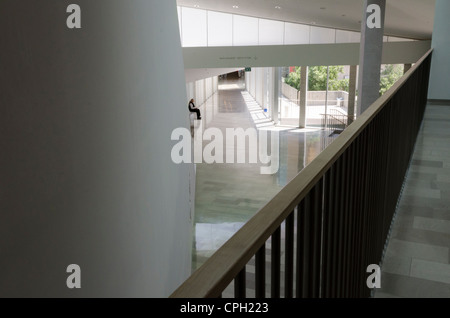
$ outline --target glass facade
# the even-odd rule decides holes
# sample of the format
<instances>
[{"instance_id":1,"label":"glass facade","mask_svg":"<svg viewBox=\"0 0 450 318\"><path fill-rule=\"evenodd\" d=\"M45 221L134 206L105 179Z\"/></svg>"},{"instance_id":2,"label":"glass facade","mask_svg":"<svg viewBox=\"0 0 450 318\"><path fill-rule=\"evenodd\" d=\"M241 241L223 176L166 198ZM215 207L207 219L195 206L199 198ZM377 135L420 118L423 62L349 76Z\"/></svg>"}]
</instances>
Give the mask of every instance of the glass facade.
<instances>
[{"instance_id":1,"label":"glass facade","mask_svg":"<svg viewBox=\"0 0 450 318\"><path fill-rule=\"evenodd\" d=\"M299 24L280 21L212 11L200 9L184 7L178 6L178 13L181 38L183 47L247 46L264 45L287 45L310 44L351 43L358 43L360 40L360 32L349 31L310 25ZM410 39L384 36L384 42L413 41Z\"/></svg>"}]
</instances>

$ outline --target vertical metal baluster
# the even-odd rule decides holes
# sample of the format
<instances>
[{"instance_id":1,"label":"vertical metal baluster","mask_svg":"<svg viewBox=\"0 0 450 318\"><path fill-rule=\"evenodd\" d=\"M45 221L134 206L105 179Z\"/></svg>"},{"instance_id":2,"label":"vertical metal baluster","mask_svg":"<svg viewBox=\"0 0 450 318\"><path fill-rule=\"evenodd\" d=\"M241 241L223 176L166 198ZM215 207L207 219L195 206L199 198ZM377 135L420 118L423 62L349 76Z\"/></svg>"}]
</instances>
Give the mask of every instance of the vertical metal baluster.
<instances>
[{"instance_id":1,"label":"vertical metal baluster","mask_svg":"<svg viewBox=\"0 0 450 318\"><path fill-rule=\"evenodd\" d=\"M322 278L321 282L322 296L320 297L326 298L330 298L331 278L332 260L331 256L333 239L332 232L332 212L331 208L333 200L332 187L334 176L333 174L334 170L333 165L325 175L324 184L324 204L323 229L324 233L323 238L323 248L322 271Z\"/></svg>"},{"instance_id":2,"label":"vertical metal baluster","mask_svg":"<svg viewBox=\"0 0 450 318\"><path fill-rule=\"evenodd\" d=\"M343 267L345 259L344 260L343 253L344 249L343 248L344 242L343 238L344 228L344 187L345 169L344 162L342 156L338 160L338 166L337 164L338 174L338 185L335 190L338 196L336 214L337 212L337 227L338 229L336 238L338 246L337 252L338 260L336 264L337 270L337 286L336 295L338 298L342 298L343 273Z\"/></svg>"},{"instance_id":3,"label":"vertical metal baluster","mask_svg":"<svg viewBox=\"0 0 450 318\"><path fill-rule=\"evenodd\" d=\"M355 208L356 204L355 205L356 192L359 191L357 184L358 176L358 157L357 153L358 149L359 137L354 142L351 148L351 156L350 154L351 167L349 172L351 181L350 194L350 234L349 238L350 242L350 251L349 255L350 259L349 276L349 290L348 297L355 297L354 290L355 292L355 266L356 246L355 242L357 213L358 213L357 209Z\"/></svg>"},{"instance_id":4,"label":"vertical metal baluster","mask_svg":"<svg viewBox=\"0 0 450 318\"><path fill-rule=\"evenodd\" d=\"M305 208L305 199L300 202L297 208L297 248L296 253L297 251L296 258L296 298L304 298L305 296L304 292L304 288L306 284L306 278L304 272L305 251L304 244L304 239L305 233L304 229L305 213L306 213Z\"/></svg>"},{"instance_id":5,"label":"vertical metal baluster","mask_svg":"<svg viewBox=\"0 0 450 318\"><path fill-rule=\"evenodd\" d=\"M293 298L293 256L294 250L293 252L294 245L293 247L294 233L294 214L292 211L291 214L287 217L286 222L286 231L285 254L285 298Z\"/></svg>"},{"instance_id":6,"label":"vertical metal baluster","mask_svg":"<svg viewBox=\"0 0 450 318\"><path fill-rule=\"evenodd\" d=\"M311 204L311 208L310 212L313 216L310 224L313 231L312 236L312 249L310 254L312 262L310 264L310 273L312 277L311 293L310 297L316 298L320 298L320 272L322 248L322 205L323 183L323 178L317 182L317 184L313 189L308 196L310 196Z\"/></svg>"},{"instance_id":7,"label":"vertical metal baluster","mask_svg":"<svg viewBox=\"0 0 450 318\"><path fill-rule=\"evenodd\" d=\"M280 276L281 268L280 264L281 246L281 230L279 226L276 231L273 233L271 243L272 248L271 253L271 298L280 298Z\"/></svg>"},{"instance_id":8,"label":"vertical metal baluster","mask_svg":"<svg viewBox=\"0 0 450 318\"><path fill-rule=\"evenodd\" d=\"M367 216L368 212L371 208L370 201L370 193L371 188L370 185L372 177L372 172L371 157L372 153L371 144L373 142L371 130L372 125L369 124L367 127L367 137L368 141L366 145L366 153L367 157L365 161L365 176L363 186L364 184L363 200L362 204L363 204L362 210L361 231L361 240L362 244L361 253L361 267L359 272L360 280L360 293L359 297L366 297L365 294L367 286L363 286L363 281L366 276L367 258Z\"/></svg>"},{"instance_id":9,"label":"vertical metal baluster","mask_svg":"<svg viewBox=\"0 0 450 318\"><path fill-rule=\"evenodd\" d=\"M344 226L344 239L345 243L344 254L345 260L344 273L343 296L344 297L348 298L350 289L349 283L350 279L350 269L352 260L350 256L351 251L350 250L351 240L350 238L351 232L351 174L352 169L351 154L352 144L345 152L345 204L344 213L345 217Z\"/></svg>"},{"instance_id":10,"label":"vertical metal baluster","mask_svg":"<svg viewBox=\"0 0 450 318\"><path fill-rule=\"evenodd\" d=\"M302 261L303 267L303 298L312 298L312 290L314 282L314 277L312 273L312 251L314 247L313 244L313 234L314 229L312 228L311 221L313 217L313 211L311 208L311 192L304 198L304 212L302 216L302 231L303 235L302 239L303 243Z\"/></svg>"},{"instance_id":11,"label":"vertical metal baluster","mask_svg":"<svg viewBox=\"0 0 450 318\"><path fill-rule=\"evenodd\" d=\"M340 199L339 192L337 189L339 186L339 181L341 177L340 162L339 160L333 164L334 176L334 180L332 188L333 195L332 216L331 215L332 223L332 255L332 260L331 264L332 268L331 273L331 285L332 283L331 293L330 297L339 297L337 292L338 288L338 265L339 261L338 244L339 222L339 205Z\"/></svg>"},{"instance_id":12,"label":"vertical metal baluster","mask_svg":"<svg viewBox=\"0 0 450 318\"><path fill-rule=\"evenodd\" d=\"M263 244L263 245L258 251L256 254L255 261L255 294L256 298L264 298L266 297L265 292L265 267L266 263L265 259L266 253L265 248L265 244Z\"/></svg>"},{"instance_id":13,"label":"vertical metal baluster","mask_svg":"<svg viewBox=\"0 0 450 318\"><path fill-rule=\"evenodd\" d=\"M235 278L234 283L235 298L246 298L246 268L244 265L244 267Z\"/></svg>"}]
</instances>

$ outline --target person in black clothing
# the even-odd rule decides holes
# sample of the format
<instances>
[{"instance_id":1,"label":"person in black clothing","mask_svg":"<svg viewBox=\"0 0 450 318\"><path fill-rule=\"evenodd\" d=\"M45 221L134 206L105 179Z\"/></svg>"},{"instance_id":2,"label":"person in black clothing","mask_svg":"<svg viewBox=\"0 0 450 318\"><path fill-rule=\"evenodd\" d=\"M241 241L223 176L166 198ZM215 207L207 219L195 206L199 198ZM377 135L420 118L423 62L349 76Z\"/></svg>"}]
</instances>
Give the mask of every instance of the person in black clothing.
<instances>
[{"instance_id":1,"label":"person in black clothing","mask_svg":"<svg viewBox=\"0 0 450 318\"><path fill-rule=\"evenodd\" d=\"M195 99L191 99L189 103L189 106L188 107L190 112L195 112L197 115L197 119L200 120L201 118L201 114L199 109L195 107L194 100Z\"/></svg>"}]
</instances>

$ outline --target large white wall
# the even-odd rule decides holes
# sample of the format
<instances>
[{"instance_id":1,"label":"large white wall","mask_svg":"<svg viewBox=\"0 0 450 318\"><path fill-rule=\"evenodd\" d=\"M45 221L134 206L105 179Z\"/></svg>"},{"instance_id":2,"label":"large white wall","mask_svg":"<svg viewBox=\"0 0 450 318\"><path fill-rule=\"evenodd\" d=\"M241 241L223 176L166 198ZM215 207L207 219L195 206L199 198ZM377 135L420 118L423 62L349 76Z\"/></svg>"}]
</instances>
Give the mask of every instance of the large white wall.
<instances>
[{"instance_id":1,"label":"large white wall","mask_svg":"<svg viewBox=\"0 0 450 318\"><path fill-rule=\"evenodd\" d=\"M188 83L203 79L209 78L213 78L218 76L224 74L232 73L242 69L243 68L197 68L195 69L185 69L185 75L186 83Z\"/></svg>"},{"instance_id":2,"label":"large white wall","mask_svg":"<svg viewBox=\"0 0 450 318\"><path fill-rule=\"evenodd\" d=\"M192 98L194 99L196 107L203 105L212 95L218 91L218 75L213 77L209 77L186 83L186 89L187 95L186 108Z\"/></svg>"},{"instance_id":3,"label":"large white wall","mask_svg":"<svg viewBox=\"0 0 450 318\"><path fill-rule=\"evenodd\" d=\"M7 0L1 2L0 17L1 48L0 57L0 297L166 297L188 277L191 266L191 214L189 202L189 165L174 165L171 160L171 132L176 127L189 127L183 64L175 0L94 0L61 1ZM82 30L70 30L66 27L67 7L73 1L82 7ZM69 264L81 265L81 290L69 290L66 286L66 269Z\"/></svg>"},{"instance_id":4,"label":"large white wall","mask_svg":"<svg viewBox=\"0 0 450 318\"><path fill-rule=\"evenodd\" d=\"M274 101L273 96L270 98L271 94L273 94L274 87L273 68L254 68L249 72L245 73L246 88L247 90L260 106L263 109L267 108L268 110L267 116L271 115L270 111Z\"/></svg>"},{"instance_id":5,"label":"large white wall","mask_svg":"<svg viewBox=\"0 0 450 318\"><path fill-rule=\"evenodd\" d=\"M245 16L237 14L233 14L180 6L178 9L178 16L180 24L180 31L183 47L204 47L227 46L275 45L314 44L337 43L359 43L361 34L358 32L286 22L282 21ZM384 36L384 42L412 41L412 39Z\"/></svg>"},{"instance_id":6,"label":"large white wall","mask_svg":"<svg viewBox=\"0 0 450 318\"><path fill-rule=\"evenodd\" d=\"M342 43L340 44L316 44L294 45L275 45L265 46L263 50L258 46L222 47L187 47L183 48L184 63L186 68L230 68L261 67L288 66L292 65L299 66L322 65L359 65L359 43ZM384 44L383 49L382 64L392 64L415 63L431 48L431 41L414 41L412 42L393 42Z\"/></svg>"},{"instance_id":7,"label":"large white wall","mask_svg":"<svg viewBox=\"0 0 450 318\"><path fill-rule=\"evenodd\" d=\"M450 12L450 1L446 0L436 0L436 9L434 23L433 39L432 40L433 53L430 80L429 99L450 100L450 90L449 86L450 80L450 22L448 15Z\"/></svg>"}]
</instances>

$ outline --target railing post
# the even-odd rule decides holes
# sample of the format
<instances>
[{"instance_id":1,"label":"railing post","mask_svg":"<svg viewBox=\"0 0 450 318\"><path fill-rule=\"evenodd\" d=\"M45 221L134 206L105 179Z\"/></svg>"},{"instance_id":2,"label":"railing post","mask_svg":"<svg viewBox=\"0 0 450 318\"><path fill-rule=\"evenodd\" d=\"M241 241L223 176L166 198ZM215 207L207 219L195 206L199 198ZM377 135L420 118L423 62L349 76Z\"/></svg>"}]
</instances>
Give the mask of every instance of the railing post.
<instances>
[{"instance_id":1,"label":"railing post","mask_svg":"<svg viewBox=\"0 0 450 318\"><path fill-rule=\"evenodd\" d=\"M285 243L285 298L293 298L293 264L294 260L293 256L294 250L294 214L292 211L288 217L287 217L285 225L286 226Z\"/></svg>"},{"instance_id":2,"label":"railing post","mask_svg":"<svg viewBox=\"0 0 450 318\"><path fill-rule=\"evenodd\" d=\"M234 281L235 298L246 298L246 268L244 265L244 267L239 273L236 277Z\"/></svg>"},{"instance_id":3,"label":"railing post","mask_svg":"<svg viewBox=\"0 0 450 318\"><path fill-rule=\"evenodd\" d=\"M309 288L310 297L316 298L320 297L321 262L322 252L322 230L323 184L323 179L321 179L311 191L308 196L310 201L310 210L309 212L312 216L310 224L310 228L312 228L312 241L310 253L310 265L309 263L311 282Z\"/></svg>"},{"instance_id":4,"label":"railing post","mask_svg":"<svg viewBox=\"0 0 450 318\"><path fill-rule=\"evenodd\" d=\"M333 209L332 211L333 196L334 170L334 166L332 166L325 175L324 180L324 196L323 219L323 238L322 259L321 296L323 298L329 298L331 294L332 268L333 265L332 260L332 250L333 234L332 230L333 228L332 217Z\"/></svg>"},{"instance_id":5,"label":"railing post","mask_svg":"<svg viewBox=\"0 0 450 318\"><path fill-rule=\"evenodd\" d=\"M281 246L281 230L279 226L272 236L271 244L272 248L271 255L271 298L280 298L280 274L281 268L280 264Z\"/></svg>"},{"instance_id":6,"label":"railing post","mask_svg":"<svg viewBox=\"0 0 450 318\"><path fill-rule=\"evenodd\" d=\"M266 258L265 244L263 244L263 245L259 250L256 255L255 260L255 294L256 298L264 298L266 297L265 292L265 272L266 274L265 267L266 263L265 256Z\"/></svg>"},{"instance_id":7,"label":"railing post","mask_svg":"<svg viewBox=\"0 0 450 318\"><path fill-rule=\"evenodd\" d=\"M301 201L297 208L297 243L296 266L296 298L307 298L306 290L308 275L305 267L308 265L305 261L307 253L306 249L309 242L308 225L306 219L306 212L305 204L306 198Z\"/></svg>"}]
</instances>

